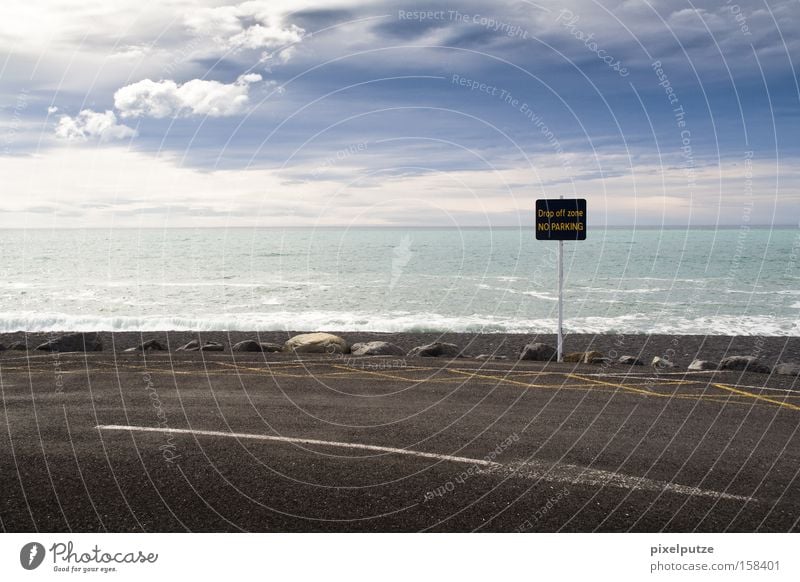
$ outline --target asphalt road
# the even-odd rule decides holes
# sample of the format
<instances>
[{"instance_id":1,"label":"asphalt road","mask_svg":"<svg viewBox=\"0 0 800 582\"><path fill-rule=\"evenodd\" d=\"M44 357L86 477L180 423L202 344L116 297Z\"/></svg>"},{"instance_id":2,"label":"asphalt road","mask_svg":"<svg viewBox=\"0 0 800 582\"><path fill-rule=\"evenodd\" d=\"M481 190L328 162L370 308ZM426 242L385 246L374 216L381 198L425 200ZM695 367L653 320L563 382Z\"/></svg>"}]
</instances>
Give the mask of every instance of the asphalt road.
<instances>
[{"instance_id":1,"label":"asphalt road","mask_svg":"<svg viewBox=\"0 0 800 582\"><path fill-rule=\"evenodd\" d=\"M147 355L6 353L0 356L0 493L0 527L6 531L631 531L800 531L800 393L795 378L725 372L657 374L650 368L463 360L357 358L310 358L299 362L287 356L195 353Z\"/></svg>"}]
</instances>

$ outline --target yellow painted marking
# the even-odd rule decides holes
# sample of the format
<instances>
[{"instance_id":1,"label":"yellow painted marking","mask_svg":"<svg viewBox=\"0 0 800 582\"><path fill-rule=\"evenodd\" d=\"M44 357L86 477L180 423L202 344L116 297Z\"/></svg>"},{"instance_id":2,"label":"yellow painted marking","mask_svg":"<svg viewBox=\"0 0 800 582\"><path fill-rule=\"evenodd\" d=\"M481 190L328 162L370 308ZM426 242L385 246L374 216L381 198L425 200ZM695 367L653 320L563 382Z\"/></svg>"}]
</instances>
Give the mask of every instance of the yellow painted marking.
<instances>
[{"instance_id":1,"label":"yellow painted marking","mask_svg":"<svg viewBox=\"0 0 800 582\"><path fill-rule=\"evenodd\" d=\"M406 382L418 383L422 381L429 382L434 380L425 378L421 379L408 378L390 374L367 370L356 369L346 366L333 364L332 367L358 374L358 373L362 373L390 379L399 380Z\"/></svg>"},{"instance_id":2,"label":"yellow painted marking","mask_svg":"<svg viewBox=\"0 0 800 582\"><path fill-rule=\"evenodd\" d=\"M609 382L587 378L574 374L567 373L566 376L572 378L592 383L614 387L635 393L642 394L649 396L656 396L663 397L668 395L661 394L647 390L636 388L618 383Z\"/></svg>"},{"instance_id":3,"label":"yellow painted marking","mask_svg":"<svg viewBox=\"0 0 800 582\"><path fill-rule=\"evenodd\" d=\"M448 370L455 371L467 372L472 373L480 371L497 371L505 374L509 376L515 375L526 376L541 376L560 375L560 373L554 372L545 372L533 371L525 372L517 370L510 370L501 372L497 370L482 370L479 368L469 369L471 368L448 368Z\"/></svg>"},{"instance_id":4,"label":"yellow painted marking","mask_svg":"<svg viewBox=\"0 0 800 582\"><path fill-rule=\"evenodd\" d=\"M712 384L717 388L725 390L744 396L763 401L793 410L800 411L800 406L771 398L755 394L729 386L722 384Z\"/></svg>"},{"instance_id":5,"label":"yellow painted marking","mask_svg":"<svg viewBox=\"0 0 800 582\"><path fill-rule=\"evenodd\" d=\"M522 386L528 388L560 388L562 385L554 384L534 384L521 382L503 377L479 374L467 372L461 370L448 368L447 371L454 373L459 374L473 378L487 379L510 384Z\"/></svg>"},{"instance_id":6,"label":"yellow painted marking","mask_svg":"<svg viewBox=\"0 0 800 582\"><path fill-rule=\"evenodd\" d=\"M221 366L235 370L243 370L260 372L262 373L271 371L274 367L289 368L301 367L301 364L297 363L284 363L270 364L264 367L253 367L230 363L217 361L210 361L209 364Z\"/></svg>"},{"instance_id":7,"label":"yellow painted marking","mask_svg":"<svg viewBox=\"0 0 800 582\"><path fill-rule=\"evenodd\" d=\"M658 385L678 385L697 384L697 380L658 380Z\"/></svg>"},{"instance_id":8,"label":"yellow painted marking","mask_svg":"<svg viewBox=\"0 0 800 582\"><path fill-rule=\"evenodd\" d=\"M567 382L566 378L564 382L552 383L543 383L531 384L521 383L522 385L540 388L565 389L580 390L597 389L594 385L583 382ZM505 378L505 381L518 381Z\"/></svg>"}]
</instances>

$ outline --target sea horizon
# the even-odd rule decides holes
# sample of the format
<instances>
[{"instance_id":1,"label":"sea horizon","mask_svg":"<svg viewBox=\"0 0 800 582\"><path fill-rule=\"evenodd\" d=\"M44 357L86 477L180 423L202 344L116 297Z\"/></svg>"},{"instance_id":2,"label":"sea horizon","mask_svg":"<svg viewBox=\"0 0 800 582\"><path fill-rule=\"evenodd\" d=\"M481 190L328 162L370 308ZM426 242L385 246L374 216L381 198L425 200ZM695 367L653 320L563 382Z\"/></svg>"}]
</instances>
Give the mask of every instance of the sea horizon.
<instances>
[{"instance_id":1,"label":"sea horizon","mask_svg":"<svg viewBox=\"0 0 800 582\"><path fill-rule=\"evenodd\" d=\"M161 227L153 226L113 226L109 227L97 226L85 227L81 226L71 227L67 226L49 227L0 227L0 231L41 231L64 230L77 231L86 230L93 231L122 230L126 231L151 230L301 230L328 229L338 230L347 229L372 229L447 230L524 230L535 231L535 224L489 226L467 225L463 226L441 225L347 225L307 225L269 226L226 225L170 226ZM587 229L598 230L711 230L752 229L766 230L781 229L800 229L800 224L789 223L783 224L751 224L747 223L735 224L682 225L678 224L627 225L623 224L613 225L600 225L587 222Z\"/></svg>"}]
</instances>

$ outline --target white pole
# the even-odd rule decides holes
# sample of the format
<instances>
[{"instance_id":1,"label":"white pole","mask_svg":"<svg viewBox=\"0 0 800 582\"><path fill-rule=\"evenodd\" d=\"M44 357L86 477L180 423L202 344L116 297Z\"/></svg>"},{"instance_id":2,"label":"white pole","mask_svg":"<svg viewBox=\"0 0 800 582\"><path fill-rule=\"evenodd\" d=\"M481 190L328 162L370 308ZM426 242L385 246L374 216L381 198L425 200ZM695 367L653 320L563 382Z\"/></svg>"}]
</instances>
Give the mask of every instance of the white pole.
<instances>
[{"instance_id":1,"label":"white pole","mask_svg":"<svg viewBox=\"0 0 800 582\"><path fill-rule=\"evenodd\" d=\"M558 316L557 339L557 362L563 362L563 240L558 240ZM559 197L563 200L563 194Z\"/></svg>"},{"instance_id":2,"label":"white pole","mask_svg":"<svg viewBox=\"0 0 800 582\"><path fill-rule=\"evenodd\" d=\"M557 354L558 362L563 362L563 241L559 239L558 244L558 317L557 340Z\"/></svg>"}]
</instances>

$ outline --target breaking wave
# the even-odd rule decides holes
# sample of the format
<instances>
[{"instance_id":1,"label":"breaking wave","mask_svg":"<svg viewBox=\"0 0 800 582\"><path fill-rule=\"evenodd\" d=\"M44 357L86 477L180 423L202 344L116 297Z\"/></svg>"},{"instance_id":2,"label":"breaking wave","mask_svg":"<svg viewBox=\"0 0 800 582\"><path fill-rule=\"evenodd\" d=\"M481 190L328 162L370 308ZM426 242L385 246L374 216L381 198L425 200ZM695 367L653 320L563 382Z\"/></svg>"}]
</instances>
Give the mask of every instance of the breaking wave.
<instances>
[{"instance_id":1,"label":"breaking wave","mask_svg":"<svg viewBox=\"0 0 800 582\"><path fill-rule=\"evenodd\" d=\"M212 314L200 317L175 315L171 316L90 316L32 312L0 313L0 332L103 331L280 331L289 330L410 332L521 333L553 333L556 322L553 318L525 319L481 315L451 316L434 313L419 313L399 312L380 314L334 311L308 311L300 312L282 311L267 313ZM658 317L646 314L630 314L611 317L576 317L565 321L565 331L575 333L682 334L691 335L741 335L792 336L800 334L800 323L795 319L764 316L738 316L724 315L692 318Z\"/></svg>"}]
</instances>

